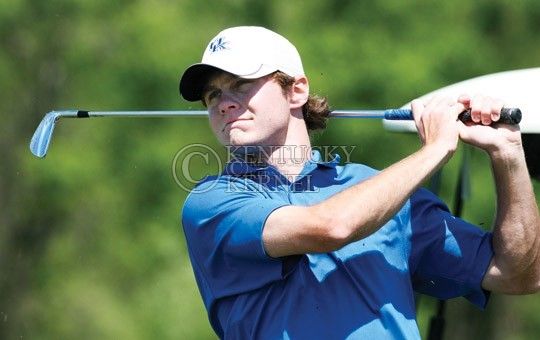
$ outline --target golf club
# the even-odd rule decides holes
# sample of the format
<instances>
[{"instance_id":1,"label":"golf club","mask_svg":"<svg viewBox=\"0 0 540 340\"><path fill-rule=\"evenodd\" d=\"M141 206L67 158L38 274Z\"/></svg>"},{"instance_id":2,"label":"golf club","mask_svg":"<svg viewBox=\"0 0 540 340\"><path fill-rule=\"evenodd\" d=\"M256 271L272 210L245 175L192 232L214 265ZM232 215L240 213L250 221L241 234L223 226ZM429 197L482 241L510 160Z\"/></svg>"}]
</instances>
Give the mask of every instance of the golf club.
<instances>
[{"instance_id":1,"label":"golf club","mask_svg":"<svg viewBox=\"0 0 540 340\"><path fill-rule=\"evenodd\" d=\"M100 111L68 110L64 111L54 111L47 113L37 128L32 137L30 144L30 151L36 156L42 158L46 156L52 137L53 132L57 121L62 118L116 117L160 117L183 116L207 116L207 111ZM343 118L377 118L389 120L413 120L412 110L406 109L389 109L387 110L335 110L330 113L330 117ZM499 122L510 124L518 124L521 120L521 111L516 108L502 108ZM465 122L471 120L470 111L465 111L460 115L459 119Z\"/></svg>"}]
</instances>

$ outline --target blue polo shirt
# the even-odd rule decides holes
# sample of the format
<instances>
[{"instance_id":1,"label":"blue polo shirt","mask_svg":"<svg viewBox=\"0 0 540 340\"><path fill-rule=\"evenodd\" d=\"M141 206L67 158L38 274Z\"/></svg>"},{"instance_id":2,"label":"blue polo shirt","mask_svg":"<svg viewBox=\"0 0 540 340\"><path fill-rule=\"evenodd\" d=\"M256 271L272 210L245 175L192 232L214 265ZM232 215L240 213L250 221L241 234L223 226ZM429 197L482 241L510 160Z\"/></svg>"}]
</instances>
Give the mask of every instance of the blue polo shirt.
<instances>
[{"instance_id":1,"label":"blue polo shirt","mask_svg":"<svg viewBox=\"0 0 540 340\"><path fill-rule=\"evenodd\" d=\"M462 296L483 309L489 294L481 289L481 282L492 256L491 234L450 214L447 207L433 194L423 188L415 192L394 217L374 234L329 253L316 253L275 259L268 256L263 247L262 232L266 219L274 210L287 205L306 206L316 204L349 187L377 174L375 170L360 164L339 165L339 157L329 162L323 162L319 153L314 151L311 158L293 184L271 166L256 166L237 160L230 162L220 176L208 177L196 186L186 200L182 214L182 222L195 275L212 327L221 339L405 339L420 338L415 313L414 291L445 299Z\"/></svg>"}]
</instances>

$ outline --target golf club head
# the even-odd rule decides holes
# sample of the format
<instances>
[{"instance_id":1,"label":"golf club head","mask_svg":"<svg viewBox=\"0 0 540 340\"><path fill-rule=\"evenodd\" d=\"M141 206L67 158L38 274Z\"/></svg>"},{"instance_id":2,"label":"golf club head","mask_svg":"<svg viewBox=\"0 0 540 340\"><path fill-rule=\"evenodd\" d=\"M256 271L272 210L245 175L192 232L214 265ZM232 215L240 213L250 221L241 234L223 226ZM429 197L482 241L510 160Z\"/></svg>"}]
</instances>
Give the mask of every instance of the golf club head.
<instances>
[{"instance_id":1,"label":"golf club head","mask_svg":"<svg viewBox=\"0 0 540 340\"><path fill-rule=\"evenodd\" d=\"M31 139L30 144L30 149L33 154L38 157L42 158L46 156L47 152L52 136L56 122L60 117L65 116L76 116L77 111L52 111L47 113L43 119L38 126Z\"/></svg>"}]
</instances>

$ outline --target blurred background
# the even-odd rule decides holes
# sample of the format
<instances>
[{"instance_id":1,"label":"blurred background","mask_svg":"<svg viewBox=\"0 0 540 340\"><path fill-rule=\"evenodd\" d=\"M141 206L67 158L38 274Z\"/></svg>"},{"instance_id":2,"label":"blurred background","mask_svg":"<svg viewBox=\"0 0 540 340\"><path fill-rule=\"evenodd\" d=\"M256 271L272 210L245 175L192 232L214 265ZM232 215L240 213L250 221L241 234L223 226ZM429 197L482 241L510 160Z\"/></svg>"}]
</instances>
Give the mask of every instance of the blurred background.
<instances>
[{"instance_id":1,"label":"blurred background","mask_svg":"<svg viewBox=\"0 0 540 340\"><path fill-rule=\"evenodd\" d=\"M178 151L193 142L208 145L226 155L212 136L205 118L168 118L60 120L46 160L33 157L27 148L31 135L46 112L56 109L73 108L91 110L146 110L203 109L200 105L180 101L177 89L179 76L188 65L199 61L208 40L225 27L240 25L263 25L288 37L300 50L313 92L325 94L335 109L385 108L397 107L425 93L456 82L489 73L540 66L540 2L536 0L375 1L329 0L296 1L104 0L4 0L0 2L0 233L0 339L214 339L191 269L180 223L181 207L187 193L175 180L174 158ZM540 333L540 295L512 297L494 295L484 313L460 298L448 302L446 339L537 339ZM381 169L413 152L420 145L415 135L385 132L380 121L333 120L326 132L316 135L314 145L355 145L353 159ZM495 197L489 165L483 153L471 151L471 195L464 208L465 218L488 229L493 221ZM441 195L451 207L462 148L442 173ZM425 296L420 301L418 316L422 336L437 304ZM192 164L193 177L203 177L208 166L201 160ZM536 193L539 198L540 184L534 180Z\"/></svg>"}]
</instances>

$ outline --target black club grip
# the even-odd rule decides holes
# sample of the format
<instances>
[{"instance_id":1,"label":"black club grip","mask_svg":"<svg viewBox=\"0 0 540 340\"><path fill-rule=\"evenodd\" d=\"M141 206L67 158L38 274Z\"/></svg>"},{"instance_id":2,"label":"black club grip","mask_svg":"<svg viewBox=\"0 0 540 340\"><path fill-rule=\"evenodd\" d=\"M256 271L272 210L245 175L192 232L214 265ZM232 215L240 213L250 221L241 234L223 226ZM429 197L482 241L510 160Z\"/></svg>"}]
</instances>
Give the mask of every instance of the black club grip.
<instances>
[{"instance_id":1,"label":"black club grip","mask_svg":"<svg viewBox=\"0 0 540 340\"><path fill-rule=\"evenodd\" d=\"M518 108L502 108L501 111L499 120L495 123L501 123L505 124L516 125L520 123L522 116L521 110ZM472 121L471 117L471 113L470 108L460 114L457 118L463 122L470 122Z\"/></svg>"}]
</instances>

